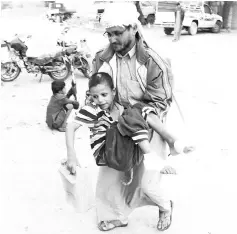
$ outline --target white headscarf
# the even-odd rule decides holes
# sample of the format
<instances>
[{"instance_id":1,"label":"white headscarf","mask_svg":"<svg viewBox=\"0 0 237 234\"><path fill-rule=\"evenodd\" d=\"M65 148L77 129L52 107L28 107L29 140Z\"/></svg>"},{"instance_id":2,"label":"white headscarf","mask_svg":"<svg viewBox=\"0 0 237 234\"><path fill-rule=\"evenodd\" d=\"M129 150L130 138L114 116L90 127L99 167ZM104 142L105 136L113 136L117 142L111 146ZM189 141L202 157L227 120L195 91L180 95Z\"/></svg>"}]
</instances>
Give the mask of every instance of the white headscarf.
<instances>
[{"instance_id":1,"label":"white headscarf","mask_svg":"<svg viewBox=\"0 0 237 234\"><path fill-rule=\"evenodd\" d=\"M109 28L118 26L123 27L130 25L134 26L136 25L140 36L143 40L143 36L142 27L140 21L138 20L139 14L134 3L117 2L114 3L108 4L108 5L105 9L104 13L101 18L101 23L106 27L104 28Z\"/></svg>"},{"instance_id":2,"label":"white headscarf","mask_svg":"<svg viewBox=\"0 0 237 234\"><path fill-rule=\"evenodd\" d=\"M139 22L138 19L139 15L134 4L132 3L110 3L105 9L103 16L102 14L101 23L107 28L115 26L121 26L125 25L126 26L134 24Z\"/></svg>"}]
</instances>

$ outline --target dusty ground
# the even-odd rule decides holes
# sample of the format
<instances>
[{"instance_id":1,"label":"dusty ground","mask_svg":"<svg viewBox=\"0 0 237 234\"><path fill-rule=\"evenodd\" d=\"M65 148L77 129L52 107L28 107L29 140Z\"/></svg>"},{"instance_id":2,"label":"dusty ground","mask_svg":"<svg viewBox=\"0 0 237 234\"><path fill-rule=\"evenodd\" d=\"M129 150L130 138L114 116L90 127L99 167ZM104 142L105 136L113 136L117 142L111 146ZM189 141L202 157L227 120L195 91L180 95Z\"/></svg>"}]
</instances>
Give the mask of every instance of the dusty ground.
<instances>
[{"instance_id":1,"label":"dusty ground","mask_svg":"<svg viewBox=\"0 0 237 234\"><path fill-rule=\"evenodd\" d=\"M165 36L161 29L154 28L145 30L151 45L163 54L171 58L176 82L175 93L185 118L185 127L182 122L175 106L171 110L167 125L197 144L197 149L195 153L170 159L171 163L177 166L179 174L175 177L164 177L163 186L175 201L173 223L171 227L166 233L199 234L236 233L234 222L236 204L235 200L237 193L234 179L236 175L235 160L236 153L234 132L236 125L235 111L236 89L236 40L237 32L216 34L202 33L192 37L184 34L179 42L173 43L172 36ZM22 72L18 79L10 83L4 83L1 89L1 177L1 233L57 234L62 233L72 234L77 233L99 233L96 226L96 216L94 208L85 213L76 213L66 202L59 175L57 170L61 159L66 156L64 133L49 130L45 123L45 113L47 104L51 94L50 86L51 80L45 75L41 84L38 77ZM110 233L157 233L156 226L158 210L153 207L145 207L136 210L129 218L129 227L112 231ZM100 32L80 28L79 33L86 36L93 53L106 42ZM88 142L84 139L85 129L78 134L78 154L89 158ZM76 76L81 101L87 86L87 80L78 72ZM96 181L96 168L92 166L92 181ZM71 83L69 77L67 84Z\"/></svg>"}]
</instances>

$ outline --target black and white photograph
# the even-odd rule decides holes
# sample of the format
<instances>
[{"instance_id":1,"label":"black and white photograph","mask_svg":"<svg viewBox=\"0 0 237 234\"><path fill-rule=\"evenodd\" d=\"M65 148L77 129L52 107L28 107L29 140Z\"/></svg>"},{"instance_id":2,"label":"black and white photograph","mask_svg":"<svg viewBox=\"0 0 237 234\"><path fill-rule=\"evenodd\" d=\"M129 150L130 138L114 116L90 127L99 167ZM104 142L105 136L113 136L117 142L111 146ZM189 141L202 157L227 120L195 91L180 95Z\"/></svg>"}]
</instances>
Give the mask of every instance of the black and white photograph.
<instances>
[{"instance_id":1,"label":"black and white photograph","mask_svg":"<svg viewBox=\"0 0 237 234\"><path fill-rule=\"evenodd\" d=\"M236 100L237 96L237 1L121 1L63 0L50 1L30 0L1 1L0 28L1 49L0 124L1 139L0 188L0 234L97 234L105 232L113 234L153 234L157 233L178 234L236 234L237 186L237 152L235 145L237 126Z\"/></svg>"}]
</instances>

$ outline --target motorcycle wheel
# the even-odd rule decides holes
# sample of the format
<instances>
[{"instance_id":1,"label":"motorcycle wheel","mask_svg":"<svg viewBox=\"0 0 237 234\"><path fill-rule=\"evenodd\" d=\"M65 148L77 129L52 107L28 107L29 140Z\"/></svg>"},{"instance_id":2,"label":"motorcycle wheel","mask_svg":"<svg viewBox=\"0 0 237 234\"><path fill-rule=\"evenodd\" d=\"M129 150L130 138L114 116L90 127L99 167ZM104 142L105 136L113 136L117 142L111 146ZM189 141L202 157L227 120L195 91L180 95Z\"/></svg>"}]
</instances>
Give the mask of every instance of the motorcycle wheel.
<instances>
[{"instance_id":1,"label":"motorcycle wheel","mask_svg":"<svg viewBox=\"0 0 237 234\"><path fill-rule=\"evenodd\" d=\"M1 80L5 82L9 82L15 80L19 75L21 71L20 67L15 63L11 62L7 62L5 63L1 63Z\"/></svg>"},{"instance_id":2,"label":"motorcycle wheel","mask_svg":"<svg viewBox=\"0 0 237 234\"><path fill-rule=\"evenodd\" d=\"M64 81L65 80L69 77L70 73L70 66L68 62L66 63L62 61L53 61L52 64L53 68L60 68L60 70L56 72L52 72L48 73L50 77L54 80L60 80Z\"/></svg>"},{"instance_id":3,"label":"motorcycle wheel","mask_svg":"<svg viewBox=\"0 0 237 234\"><path fill-rule=\"evenodd\" d=\"M81 59L84 65L79 69L83 74L86 78L90 78L90 66L87 60L82 57Z\"/></svg>"}]
</instances>

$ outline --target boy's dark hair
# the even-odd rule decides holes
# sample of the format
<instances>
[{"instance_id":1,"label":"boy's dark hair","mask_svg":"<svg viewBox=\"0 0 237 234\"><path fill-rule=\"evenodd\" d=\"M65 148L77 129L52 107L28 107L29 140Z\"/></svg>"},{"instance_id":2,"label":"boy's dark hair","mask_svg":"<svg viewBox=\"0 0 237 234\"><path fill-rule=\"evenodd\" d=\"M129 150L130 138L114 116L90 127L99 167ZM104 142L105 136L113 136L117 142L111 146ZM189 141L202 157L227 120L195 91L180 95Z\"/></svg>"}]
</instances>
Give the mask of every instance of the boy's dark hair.
<instances>
[{"instance_id":1,"label":"boy's dark hair","mask_svg":"<svg viewBox=\"0 0 237 234\"><path fill-rule=\"evenodd\" d=\"M98 72L94 74L90 77L89 82L89 89L91 89L93 87L97 86L99 84L106 83L113 91L114 87L114 86L112 78L108 73L102 72Z\"/></svg>"},{"instance_id":2,"label":"boy's dark hair","mask_svg":"<svg viewBox=\"0 0 237 234\"><path fill-rule=\"evenodd\" d=\"M64 81L56 80L57 81L53 81L51 85L51 87L53 94L57 94L59 91L63 90L63 89L65 86L65 82Z\"/></svg>"}]
</instances>

